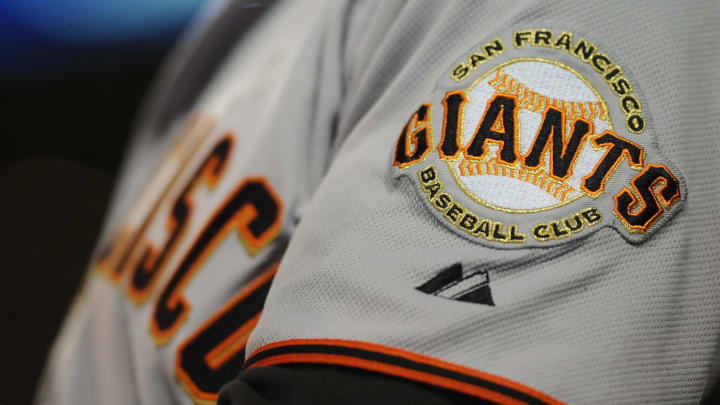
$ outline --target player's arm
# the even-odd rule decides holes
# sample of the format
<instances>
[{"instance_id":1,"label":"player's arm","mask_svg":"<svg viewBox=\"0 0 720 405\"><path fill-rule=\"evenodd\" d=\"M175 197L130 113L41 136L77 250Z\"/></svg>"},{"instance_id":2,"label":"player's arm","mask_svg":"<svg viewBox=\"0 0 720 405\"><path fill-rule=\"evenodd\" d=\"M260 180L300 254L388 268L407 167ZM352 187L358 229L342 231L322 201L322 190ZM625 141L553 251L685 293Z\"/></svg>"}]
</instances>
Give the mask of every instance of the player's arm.
<instances>
[{"instance_id":1,"label":"player's arm","mask_svg":"<svg viewBox=\"0 0 720 405\"><path fill-rule=\"evenodd\" d=\"M717 186L707 168L716 160L699 153L717 142L710 126L689 118L699 111L708 118L718 98L688 89L686 77L699 77L703 83L718 83L715 66L697 59L689 64L672 55L685 54L711 35L695 27L712 22L670 2L651 8L622 2L555 6L539 3L524 10L499 3L411 2L383 21L379 12L346 37L350 46L346 98L338 115L339 146L290 243L247 348L245 371L225 392L225 400L256 394L265 399L311 395L332 402L340 381L349 382L343 393L374 391L376 378L388 383L384 390L402 395L437 395L438 400L467 402L456 395L494 403L698 402L712 382L718 325L708 335L682 332L706 329L704 315L714 319L720 304L707 284L717 287L715 265L697 258L718 252L715 233ZM719 15L717 6L707 6L705 16Z\"/></svg>"}]
</instances>

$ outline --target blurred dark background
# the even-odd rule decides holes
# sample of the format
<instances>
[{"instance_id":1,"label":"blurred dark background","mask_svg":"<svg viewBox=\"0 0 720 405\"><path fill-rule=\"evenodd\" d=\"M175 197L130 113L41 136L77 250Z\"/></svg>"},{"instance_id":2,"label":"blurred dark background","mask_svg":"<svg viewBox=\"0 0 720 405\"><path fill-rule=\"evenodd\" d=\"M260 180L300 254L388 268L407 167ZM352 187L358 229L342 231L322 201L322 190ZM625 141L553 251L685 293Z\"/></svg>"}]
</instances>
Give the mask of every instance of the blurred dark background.
<instances>
[{"instance_id":1,"label":"blurred dark background","mask_svg":"<svg viewBox=\"0 0 720 405\"><path fill-rule=\"evenodd\" d=\"M3 263L0 279L0 405L30 404L48 351L84 272L88 256L95 243L132 124L138 108L162 60L204 1L200 0L70 0L58 1L36 0L3 0L0 4L0 86L3 101L0 158L0 229Z\"/></svg>"}]
</instances>

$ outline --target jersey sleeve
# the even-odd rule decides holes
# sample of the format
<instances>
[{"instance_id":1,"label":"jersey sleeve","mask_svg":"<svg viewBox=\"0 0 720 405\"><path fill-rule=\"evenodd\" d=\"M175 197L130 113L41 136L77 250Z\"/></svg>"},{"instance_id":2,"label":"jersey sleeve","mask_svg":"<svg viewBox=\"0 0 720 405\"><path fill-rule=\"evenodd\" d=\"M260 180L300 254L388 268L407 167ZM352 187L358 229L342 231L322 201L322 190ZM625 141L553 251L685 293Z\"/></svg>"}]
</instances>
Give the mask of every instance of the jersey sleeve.
<instances>
[{"instance_id":1,"label":"jersey sleeve","mask_svg":"<svg viewBox=\"0 0 720 405\"><path fill-rule=\"evenodd\" d=\"M720 253L715 236L718 183L715 179L717 140L711 135L717 96L689 83L702 82L707 90L718 87L714 56L698 56L717 6L694 12L669 2L647 8L620 2L597 5L416 2L395 8L379 1L370 19L347 34L351 64L338 124L339 146L284 255L261 318L248 343L245 371L238 384L249 384L255 370L288 365L322 365L386 375L495 403L697 402L713 379L720 303L715 293L714 261Z\"/></svg>"}]
</instances>

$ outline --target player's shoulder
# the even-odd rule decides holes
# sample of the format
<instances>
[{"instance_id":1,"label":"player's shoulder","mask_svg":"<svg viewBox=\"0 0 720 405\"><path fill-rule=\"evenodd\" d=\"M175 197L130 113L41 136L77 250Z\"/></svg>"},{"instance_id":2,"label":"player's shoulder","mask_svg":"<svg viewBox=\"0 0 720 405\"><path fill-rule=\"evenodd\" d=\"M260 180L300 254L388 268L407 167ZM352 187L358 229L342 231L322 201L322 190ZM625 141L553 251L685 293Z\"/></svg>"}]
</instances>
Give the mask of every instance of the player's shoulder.
<instances>
[{"instance_id":1,"label":"player's shoulder","mask_svg":"<svg viewBox=\"0 0 720 405\"><path fill-rule=\"evenodd\" d=\"M693 9L666 1L651 8L620 2L581 5L543 2L515 6L499 2L417 2L389 12L348 33L348 43L355 45L346 95L337 119L341 144L324 180L307 208L279 271L264 314L249 343L247 367L293 362L320 362L368 367L371 362L384 372L419 381L421 373L454 380L448 388L524 401L595 401L621 391L624 398L641 398L643 382L665 380L667 389L653 390L654 397L683 398L684 393L673 388L672 373L635 368L638 362L673 361L685 356L680 344L663 353L647 350L640 361L622 356L628 346L647 344L640 337L654 330L669 339L674 316L665 297L674 294L673 278L693 273L689 286L699 292L712 267L683 259L717 251L708 227L718 188L711 178L718 165L702 151L715 143L709 122L692 117L711 116L718 99L713 92L699 92L688 76L715 87L717 57L701 58L700 45L711 38L718 7L706 2ZM695 343L705 348L696 363L702 369L711 357L713 339L698 337ZM708 374L699 371L692 396L699 397ZM580 388L587 379L602 382L592 393ZM623 378L605 377L609 369L628 369ZM536 363L558 374L538 372ZM700 314L689 322L700 329ZM310 322L305 314L322 314ZM560 376L568 367L578 372Z\"/></svg>"}]
</instances>

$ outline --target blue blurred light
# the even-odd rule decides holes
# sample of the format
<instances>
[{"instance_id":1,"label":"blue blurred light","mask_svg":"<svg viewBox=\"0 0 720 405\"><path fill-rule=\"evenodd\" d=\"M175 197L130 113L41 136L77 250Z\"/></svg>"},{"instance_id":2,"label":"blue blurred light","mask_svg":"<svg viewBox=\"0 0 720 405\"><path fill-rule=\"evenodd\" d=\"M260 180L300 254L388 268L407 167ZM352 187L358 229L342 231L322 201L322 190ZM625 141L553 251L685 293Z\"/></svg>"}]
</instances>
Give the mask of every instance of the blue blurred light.
<instances>
[{"instance_id":1,"label":"blue blurred light","mask_svg":"<svg viewBox=\"0 0 720 405\"><path fill-rule=\"evenodd\" d=\"M154 40L165 41L177 33L205 1L201 0L2 0L0 4L0 26L4 27L0 32L6 35L12 26L13 34L3 37L2 42L25 43L29 41L39 41L71 45L94 45L141 40Z\"/></svg>"}]
</instances>

